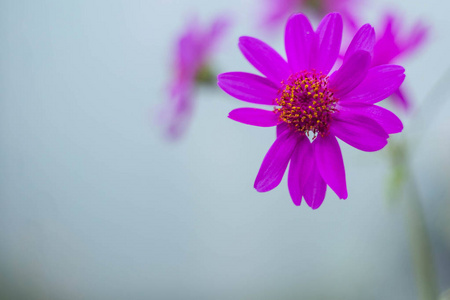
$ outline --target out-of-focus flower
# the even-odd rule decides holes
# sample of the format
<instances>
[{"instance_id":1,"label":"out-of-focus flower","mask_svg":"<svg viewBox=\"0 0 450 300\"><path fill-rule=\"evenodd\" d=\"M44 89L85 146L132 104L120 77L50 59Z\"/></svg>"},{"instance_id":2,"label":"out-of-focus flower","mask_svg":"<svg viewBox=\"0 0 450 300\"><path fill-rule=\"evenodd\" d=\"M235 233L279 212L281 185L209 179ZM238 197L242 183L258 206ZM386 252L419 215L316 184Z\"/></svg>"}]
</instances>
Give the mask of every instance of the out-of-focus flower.
<instances>
[{"instance_id":1,"label":"out-of-focus flower","mask_svg":"<svg viewBox=\"0 0 450 300\"><path fill-rule=\"evenodd\" d=\"M378 38L374 48L372 66L376 66L384 64L388 64L394 62L398 62L411 53L424 43L428 33L427 27L420 21L416 23L409 32L405 32L401 27L399 23L399 18L391 14L386 14L384 17L383 29L379 31ZM410 107L410 102L403 88L399 88L393 95L392 99L395 104L406 110Z\"/></svg>"},{"instance_id":2,"label":"out-of-focus flower","mask_svg":"<svg viewBox=\"0 0 450 300\"><path fill-rule=\"evenodd\" d=\"M354 37L345 54L342 66L329 76L339 54L342 35L342 19L340 14L334 13L325 16L315 32L306 17L301 14L294 15L287 22L285 34L285 42L287 62L271 47L259 40L249 37L241 37L239 41L240 50L249 62L266 77L240 72L223 73L218 76L218 85L226 92L239 100L259 104L275 106L272 111L254 108L239 108L230 112L229 118L245 124L264 127L277 126L277 138L266 155L256 178L254 186L258 192L266 192L273 189L280 183L289 162L288 187L293 203L299 206L303 197L310 208L317 209L322 203L325 196L327 185L342 199L347 199L347 191L344 164L339 144L336 137L361 151L377 151L384 147L390 134L401 132L403 128L402 122L391 112L374 104L386 98L399 88L404 79L404 67L393 65L382 65L371 68L373 48L375 43L375 34L373 28L368 24L361 27Z\"/></svg>"},{"instance_id":3,"label":"out-of-focus flower","mask_svg":"<svg viewBox=\"0 0 450 300\"><path fill-rule=\"evenodd\" d=\"M200 84L214 84L215 79L215 75L211 72L209 64L214 49L222 37L229 23L227 19L223 18L216 18L210 26L200 26L196 20L191 21L177 40L174 56L173 67L174 73L169 86L169 95L160 116L160 120L165 128L166 134L169 138L177 138L181 136L186 129L191 116L195 99L194 98L195 88Z\"/></svg>"},{"instance_id":4,"label":"out-of-focus flower","mask_svg":"<svg viewBox=\"0 0 450 300\"><path fill-rule=\"evenodd\" d=\"M291 14L299 12L311 12L321 17L330 12L337 12L341 13L346 21L353 23L354 18L353 13L357 8L357 4L362 0L261 0L264 2L263 23L270 28L284 22Z\"/></svg>"}]
</instances>

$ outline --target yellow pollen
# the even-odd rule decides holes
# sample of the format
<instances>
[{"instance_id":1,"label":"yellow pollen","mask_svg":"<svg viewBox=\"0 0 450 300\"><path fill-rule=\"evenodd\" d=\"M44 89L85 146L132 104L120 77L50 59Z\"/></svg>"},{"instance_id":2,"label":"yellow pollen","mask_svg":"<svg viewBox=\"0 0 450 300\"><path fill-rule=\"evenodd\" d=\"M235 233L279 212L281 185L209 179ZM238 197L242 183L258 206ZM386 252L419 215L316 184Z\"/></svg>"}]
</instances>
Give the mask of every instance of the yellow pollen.
<instances>
[{"instance_id":1,"label":"yellow pollen","mask_svg":"<svg viewBox=\"0 0 450 300\"><path fill-rule=\"evenodd\" d=\"M328 87L328 77L319 72L311 71L304 71L302 72L293 74L286 80L281 83L282 88L279 92L279 97L275 100L278 106L275 110L281 121L285 122L289 126L299 132L308 136L312 134L314 139L319 133L322 137L328 134L329 126L332 116L336 111L336 104L339 100L334 97L333 93Z\"/></svg>"}]
</instances>

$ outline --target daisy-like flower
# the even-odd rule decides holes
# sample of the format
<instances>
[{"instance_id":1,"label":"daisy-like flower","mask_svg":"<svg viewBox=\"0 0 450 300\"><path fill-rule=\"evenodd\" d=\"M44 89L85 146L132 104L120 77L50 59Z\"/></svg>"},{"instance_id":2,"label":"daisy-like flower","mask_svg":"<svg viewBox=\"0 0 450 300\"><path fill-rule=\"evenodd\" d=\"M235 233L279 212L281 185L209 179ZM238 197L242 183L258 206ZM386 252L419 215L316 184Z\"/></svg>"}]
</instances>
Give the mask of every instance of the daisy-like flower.
<instances>
[{"instance_id":1,"label":"daisy-like flower","mask_svg":"<svg viewBox=\"0 0 450 300\"><path fill-rule=\"evenodd\" d=\"M386 14L384 17L384 22L383 29L375 45L373 57L372 66L375 66L397 62L413 52L425 42L428 32L427 27L420 21L416 22L409 33L402 32L398 17L394 16L394 14ZM394 92L392 99L395 104L406 110L410 107L410 101L404 89L400 88Z\"/></svg>"},{"instance_id":2,"label":"daisy-like flower","mask_svg":"<svg viewBox=\"0 0 450 300\"><path fill-rule=\"evenodd\" d=\"M353 11L355 10L357 5L361 0L262 0L266 4L264 5L265 11L263 21L267 26L271 27L282 22L288 18L292 13L302 11L302 12L309 11L321 17L330 12L339 12L343 14L347 21L353 22Z\"/></svg>"},{"instance_id":3,"label":"daisy-like flower","mask_svg":"<svg viewBox=\"0 0 450 300\"><path fill-rule=\"evenodd\" d=\"M281 181L289 162L288 186L291 197L295 205L300 205L302 197L311 208L316 209L322 204L328 185L342 200L347 198L346 178L342 155L337 138L362 151L377 151L386 146L389 134L401 132L403 128L401 121L391 112L374 104L386 98L399 88L404 79L404 67L393 65L382 65L371 68L373 48L375 43L374 29L368 24L361 27L354 37L345 54L340 68L329 75L339 54L342 35L342 19L339 13L333 13L326 16L315 31L306 17L301 14L293 15L287 22L285 33L285 44L287 61L268 45L257 39L249 37L240 37L239 48L246 58L264 77L248 73L239 72L223 73L218 76L218 85L227 93L240 100L258 104L274 106L272 111L254 108L239 108L230 112L229 118L245 124L264 127L277 126L277 137L264 159L254 184L257 191L266 192L276 187Z\"/></svg>"},{"instance_id":4,"label":"daisy-like flower","mask_svg":"<svg viewBox=\"0 0 450 300\"><path fill-rule=\"evenodd\" d=\"M160 116L161 121L169 138L178 138L184 133L191 117L195 98L194 97L195 88L201 84L214 84L214 76L209 67L209 62L214 49L217 44L223 36L224 31L228 25L227 19L222 18L218 18L208 27L202 26L195 20L191 21L178 39L176 45L173 66L174 74L169 85L169 97L162 110Z\"/></svg>"}]
</instances>

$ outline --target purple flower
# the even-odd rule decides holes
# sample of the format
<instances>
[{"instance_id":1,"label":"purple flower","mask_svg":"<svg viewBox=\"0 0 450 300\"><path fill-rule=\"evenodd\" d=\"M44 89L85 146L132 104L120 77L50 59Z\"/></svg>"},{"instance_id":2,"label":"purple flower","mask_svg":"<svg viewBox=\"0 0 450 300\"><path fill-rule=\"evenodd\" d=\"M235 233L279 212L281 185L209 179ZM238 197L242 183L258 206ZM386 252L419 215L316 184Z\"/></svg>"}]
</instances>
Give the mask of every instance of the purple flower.
<instances>
[{"instance_id":1,"label":"purple flower","mask_svg":"<svg viewBox=\"0 0 450 300\"><path fill-rule=\"evenodd\" d=\"M409 33L401 32L398 20L393 14L386 14L384 18L384 27L374 47L372 66L376 66L391 63L398 60L411 53L424 43L429 30L421 22L417 22L412 28ZM406 110L410 107L410 101L404 91L405 90L399 88L398 90L394 92L393 97L394 103Z\"/></svg>"},{"instance_id":2,"label":"purple flower","mask_svg":"<svg viewBox=\"0 0 450 300\"><path fill-rule=\"evenodd\" d=\"M330 12L338 12L342 13L346 20L353 23L353 12L356 8L356 4L362 0L262 0L267 3L263 6L266 10L264 13L263 23L269 27L269 28L283 22L293 13L301 11L310 11L321 17Z\"/></svg>"},{"instance_id":3,"label":"purple flower","mask_svg":"<svg viewBox=\"0 0 450 300\"><path fill-rule=\"evenodd\" d=\"M402 122L391 112L374 104L386 98L399 88L404 79L404 67L393 65L382 65L371 67L375 35L373 28L368 24L361 27L354 37L344 56L342 66L329 75L339 54L342 35L342 17L337 13L326 15L315 32L306 17L301 14L294 15L288 20L285 33L285 43L287 62L274 50L262 41L249 37L241 37L239 43L240 50L249 62L266 77L240 72L223 73L218 76L218 85L227 93L240 100L258 104L275 106L272 111L254 108L239 108L230 112L229 118L245 124L264 127L277 126L277 137L264 159L253 186L260 192L267 192L278 186L289 163L288 186L291 197L295 205L300 205L302 197L311 208L316 209L322 204L325 196L327 185L342 199L347 199L346 175L340 147L336 137L354 147L363 151L377 151L384 147L390 134L401 132L403 128Z\"/></svg>"},{"instance_id":4,"label":"purple flower","mask_svg":"<svg viewBox=\"0 0 450 300\"><path fill-rule=\"evenodd\" d=\"M210 71L208 63L215 46L222 37L228 23L224 18L217 18L209 27L201 26L195 20L188 24L188 25L177 41L173 63L174 75L169 86L169 95L168 100L161 112L160 119L164 126L167 136L171 138L177 138L181 136L186 129L192 113L194 102L194 92L197 85L203 83L214 82L214 77Z\"/></svg>"}]
</instances>

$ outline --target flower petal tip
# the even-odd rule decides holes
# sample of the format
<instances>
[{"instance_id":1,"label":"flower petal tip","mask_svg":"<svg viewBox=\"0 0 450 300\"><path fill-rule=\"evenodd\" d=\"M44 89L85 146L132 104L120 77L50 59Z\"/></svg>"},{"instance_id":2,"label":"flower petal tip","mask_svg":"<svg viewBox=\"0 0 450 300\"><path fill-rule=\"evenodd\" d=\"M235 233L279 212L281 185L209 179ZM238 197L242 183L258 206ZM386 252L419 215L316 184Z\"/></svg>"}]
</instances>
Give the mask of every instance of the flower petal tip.
<instances>
[{"instance_id":1,"label":"flower petal tip","mask_svg":"<svg viewBox=\"0 0 450 300\"><path fill-rule=\"evenodd\" d=\"M301 198L300 200L296 200L292 199L293 204L298 207L299 206L301 205Z\"/></svg>"},{"instance_id":2,"label":"flower petal tip","mask_svg":"<svg viewBox=\"0 0 450 300\"><path fill-rule=\"evenodd\" d=\"M326 19L335 19L332 21L336 22L334 24L334 26L340 26L342 28L343 23L343 19L341 14L337 12L332 12L328 14L322 19L322 21Z\"/></svg>"},{"instance_id":3,"label":"flower petal tip","mask_svg":"<svg viewBox=\"0 0 450 300\"><path fill-rule=\"evenodd\" d=\"M244 44L250 41L255 40L255 38L248 36L241 36L240 38L239 36L239 40L238 44L239 48L244 47Z\"/></svg>"},{"instance_id":4,"label":"flower petal tip","mask_svg":"<svg viewBox=\"0 0 450 300\"><path fill-rule=\"evenodd\" d=\"M311 205L311 209L313 210L317 210L323 203L324 202L320 202L318 203L314 203Z\"/></svg>"},{"instance_id":5,"label":"flower petal tip","mask_svg":"<svg viewBox=\"0 0 450 300\"><path fill-rule=\"evenodd\" d=\"M254 184L254 188L255 188L257 192L262 193L270 191L272 189L267 189L263 186L262 186L256 182Z\"/></svg>"},{"instance_id":6,"label":"flower petal tip","mask_svg":"<svg viewBox=\"0 0 450 300\"><path fill-rule=\"evenodd\" d=\"M324 18L329 17L338 17L342 19L342 17L340 13L336 12L331 12L327 14Z\"/></svg>"},{"instance_id":7,"label":"flower petal tip","mask_svg":"<svg viewBox=\"0 0 450 300\"><path fill-rule=\"evenodd\" d=\"M308 18L306 17L307 16L301 13L293 13L293 15L292 13L288 19L288 23L287 21L288 24L289 22L290 21L294 19L300 18L305 19L309 22Z\"/></svg>"}]
</instances>

